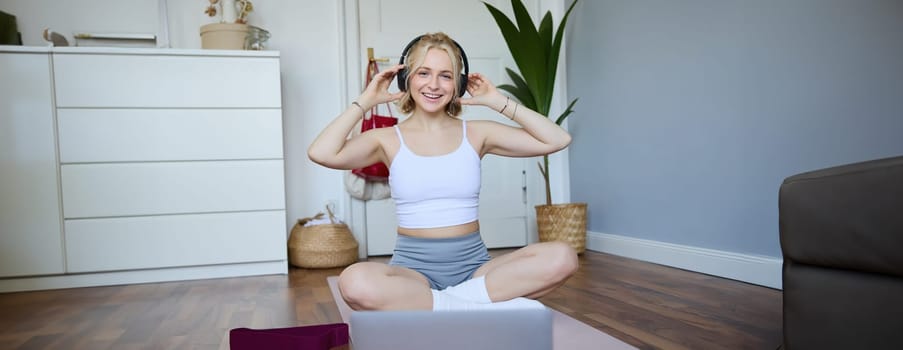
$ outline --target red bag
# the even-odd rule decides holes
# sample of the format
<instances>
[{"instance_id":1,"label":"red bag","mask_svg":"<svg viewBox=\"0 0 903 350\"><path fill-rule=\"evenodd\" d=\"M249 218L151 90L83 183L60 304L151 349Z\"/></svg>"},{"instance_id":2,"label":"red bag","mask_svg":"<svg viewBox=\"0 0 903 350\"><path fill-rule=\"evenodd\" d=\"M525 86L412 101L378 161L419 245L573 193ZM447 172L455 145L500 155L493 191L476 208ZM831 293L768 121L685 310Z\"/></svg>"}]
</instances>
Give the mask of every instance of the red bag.
<instances>
[{"instance_id":1,"label":"red bag","mask_svg":"<svg viewBox=\"0 0 903 350\"><path fill-rule=\"evenodd\" d=\"M398 119L393 116L391 109L387 102L386 107L389 113L388 116L379 115L376 105L371 110L369 118L365 115L361 123L361 132L376 128L391 127L397 124ZM352 173L369 181L377 181L384 182L388 181L389 171L386 165L382 161L359 169L353 169ZM371 59L368 64L367 81L367 86L378 71L376 60Z\"/></svg>"}]
</instances>

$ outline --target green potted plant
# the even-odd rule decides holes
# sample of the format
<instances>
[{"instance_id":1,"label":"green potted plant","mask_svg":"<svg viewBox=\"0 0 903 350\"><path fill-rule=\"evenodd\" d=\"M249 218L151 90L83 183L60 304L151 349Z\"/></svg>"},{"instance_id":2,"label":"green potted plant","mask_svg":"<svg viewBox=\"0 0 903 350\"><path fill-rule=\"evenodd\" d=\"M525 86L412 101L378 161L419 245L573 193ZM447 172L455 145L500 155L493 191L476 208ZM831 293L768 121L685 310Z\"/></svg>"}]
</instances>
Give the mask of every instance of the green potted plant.
<instances>
[{"instance_id":1,"label":"green potted plant","mask_svg":"<svg viewBox=\"0 0 903 350\"><path fill-rule=\"evenodd\" d=\"M578 1L572 2L556 30L553 25L551 11L546 12L537 28L521 0L511 0L514 16L514 22L497 8L488 3L484 3L500 29L519 71L506 68L507 73L513 83L497 86L512 95L523 105L549 118L562 40L568 17ZM546 205L536 205L537 221L540 241L563 241L569 243L579 254L585 250L586 227L586 203L552 204L549 177L549 159L546 155L538 166L545 182ZM572 113L577 99L574 99L554 121L559 125Z\"/></svg>"}]
</instances>

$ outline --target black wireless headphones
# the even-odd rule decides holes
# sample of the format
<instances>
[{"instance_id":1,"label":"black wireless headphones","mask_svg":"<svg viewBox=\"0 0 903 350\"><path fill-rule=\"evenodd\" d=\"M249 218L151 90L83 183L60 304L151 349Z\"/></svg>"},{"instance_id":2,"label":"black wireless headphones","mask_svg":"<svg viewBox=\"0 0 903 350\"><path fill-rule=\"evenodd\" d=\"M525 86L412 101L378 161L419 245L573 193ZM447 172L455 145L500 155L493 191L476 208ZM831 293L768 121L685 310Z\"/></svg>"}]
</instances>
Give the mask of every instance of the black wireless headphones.
<instances>
[{"instance_id":1,"label":"black wireless headphones","mask_svg":"<svg viewBox=\"0 0 903 350\"><path fill-rule=\"evenodd\" d=\"M459 50L463 64L463 70L459 81L458 92L458 96L462 97L466 91L468 81L469 65L466 54L461 46L456 41L452 40ZM406 85L409 72L408 71L407 66L398 71L397 76L397 85L400 91L406 91L407 86ZM400 58L399 64L406 64L406 60L409 50L424 36L422 35L412 40L404 49Z\"/></svg>"}]
</instances>

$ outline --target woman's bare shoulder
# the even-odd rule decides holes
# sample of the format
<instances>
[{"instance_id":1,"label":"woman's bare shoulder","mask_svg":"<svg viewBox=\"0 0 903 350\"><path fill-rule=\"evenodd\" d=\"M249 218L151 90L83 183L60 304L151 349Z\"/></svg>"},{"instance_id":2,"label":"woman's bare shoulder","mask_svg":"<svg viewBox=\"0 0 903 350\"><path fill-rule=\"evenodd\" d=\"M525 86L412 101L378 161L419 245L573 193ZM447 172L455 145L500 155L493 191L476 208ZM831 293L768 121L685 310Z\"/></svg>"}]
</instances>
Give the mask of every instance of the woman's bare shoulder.
<instances>
[{"instance_id":1,"label":"woman's bare shoulder","mask_svg":"<svg viewBox=\"0 0 903 350\"><path fill-rule=\"evenodd\" d=\"M398 142L398 138L394 127L384 127L382 128L372 129L365 132L360 135L366 135L376 140L382 147L390 146L393 148L397 147Z\"/></svg>"},{"instance_id":2,"label":"woman's bare shoulder","mask_svg":"<svg viewBox=\"0 0 903 350\"><path fill-rule=\"evenodd\" d=\"M469 120L467 123L467 136L473 146L479 151L480 157L484 156L488 152L487 145L487 138L491 135L499 133L501 128L506 128L507 126L498 122L490 120Z\"/></svg>"}]
</instances>

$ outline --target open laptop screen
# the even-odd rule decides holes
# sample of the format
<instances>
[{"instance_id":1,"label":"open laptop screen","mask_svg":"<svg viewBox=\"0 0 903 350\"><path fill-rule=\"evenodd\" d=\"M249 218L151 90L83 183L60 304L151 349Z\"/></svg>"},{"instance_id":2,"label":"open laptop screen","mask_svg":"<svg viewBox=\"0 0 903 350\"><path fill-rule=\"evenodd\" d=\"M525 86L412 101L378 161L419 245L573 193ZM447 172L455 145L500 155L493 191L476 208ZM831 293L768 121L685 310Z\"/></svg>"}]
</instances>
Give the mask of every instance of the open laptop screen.
<instances>
[{"instance_id":1,"label":"open laptop screen","mask_svg":"<svg viewBox=\"0 0 903 350\"><path fill-rule=\"evenodd\" d=\"M420 350L424 349L439 350L494 350L503 349L552 350L552 325L551 312L547 309L533 309L529 310L487 310L465 311L372 311L352 312L350 321L353 350Z\"/></svg>"}]
</instances>

